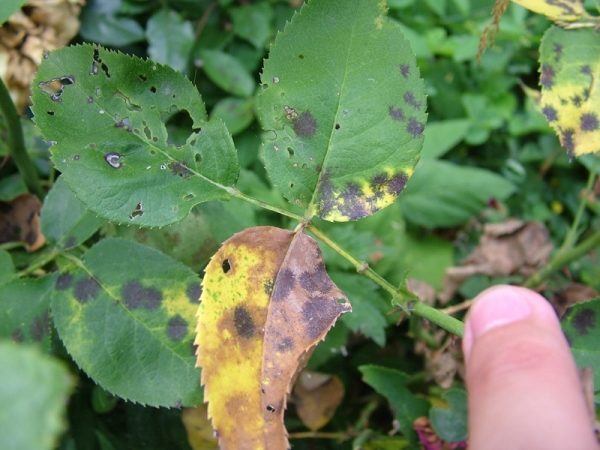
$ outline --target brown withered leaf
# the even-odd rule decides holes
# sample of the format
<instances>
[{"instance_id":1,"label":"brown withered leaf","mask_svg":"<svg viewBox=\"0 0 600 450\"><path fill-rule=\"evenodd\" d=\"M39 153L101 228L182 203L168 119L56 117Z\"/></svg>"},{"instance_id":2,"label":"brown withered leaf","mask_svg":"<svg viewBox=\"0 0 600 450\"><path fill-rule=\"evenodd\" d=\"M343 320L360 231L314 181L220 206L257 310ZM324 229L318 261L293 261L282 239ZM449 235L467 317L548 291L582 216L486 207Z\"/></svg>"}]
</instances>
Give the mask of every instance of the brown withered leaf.
<instances>
[{"instance_id":1,"label":"brown withered leaf","mask_svg":"<svg viewBox=\"0 0 600 450\"><path fill-rule=\"evenodd\" d=\"M41 202L37 197L31 194L23 194L8 202L0 202L0 243L17 241L21 241L25 243L25 249L29 252L33 252L37 250L45 244L45 238L41 232L40 217Z\"/></svg>"},{"instance_id":2,"label":"brown withered leaf","mask_svg":"<svg viewBox=\"0 0 600 450\"><path fill-rule=\"evenodd\" d=\"M557 291L549 300L556 311L558 316L561 318L569 307L576 303L592 299L600 295L596 290L589 286L578 283L572 283Z\"/></svg>"},{"instance_id":3,"label":"brown withered leaf","mask_svg":"<svg viewBox=\"0 0 600 450\"><path fill-rule=\"evenodd\" d=\"M482 274L494 277L516 274L529 276L548 261L552 248L548 231L543 224L535 222L525 222L515 219L510 219L502 223L494 224L486 224L478 246L466 259L462 265L449 268L444 279L444 288L438 298L443 303L447 303L454 295L464 280L475 274Z\"/></svg>"},{"instance_id":4,"label":"brown withered leaf","mask_svg":"<svg viewBox=\"0 0 600 450\"><path fill-rule=\"evenodd\" d=\"M297 413L305 426L314 431L318 430L327 424L331 419L344 396L344 386L340 379L335 375L329 375L305 370L300 373L294 386L292 399L293 398Z\"/></svg>"},{"instance_id":5,"label":"brown withered leaf","mask_svg":"<svg viewBox=\"0 0 600 450\"><path fill-rule=\"evenodd\" d=\"M192 450L218 450L218 444L216 438L214 437L212 427L208 418L207 408L206 405L201 405L195 408L187 408L182 411L182 421L186 430L188 441Z\"/></svg>"},{"instance_id":6,"label":"brown withered leaf","mask_svg":"<svg viewBox=\"0 0 600 450\"><path fill-rule=\"evenodd\" d=\"M205 387L205 399L208 403L208 412L222 449L275 450L287 448L288 444L283 418L287 395L297 372L302 369L317 343L321 340L342 313L350 311L351 307L343 293L336 287L327 274L320 251L315 241L302 232L293 232L272 227L254 227L237 234L224 243L206 268L197 327L198 364L202 369L202 383Z\"/></svg>"}]
</instances>

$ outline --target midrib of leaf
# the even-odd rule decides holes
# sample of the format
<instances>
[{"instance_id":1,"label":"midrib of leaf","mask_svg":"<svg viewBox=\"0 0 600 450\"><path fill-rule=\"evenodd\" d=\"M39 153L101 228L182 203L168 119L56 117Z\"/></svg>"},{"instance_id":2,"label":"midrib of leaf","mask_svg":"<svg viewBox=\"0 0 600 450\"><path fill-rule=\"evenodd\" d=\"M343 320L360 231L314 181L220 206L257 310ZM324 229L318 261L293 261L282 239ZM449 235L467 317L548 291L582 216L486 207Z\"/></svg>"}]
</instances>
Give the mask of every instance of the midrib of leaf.
<instances>
[{"instance_id":1,"label":"midrib of leaf","mask_svg":"<svg viewBox=\"0 0 600 450\"><path fill-rule=\"evenodd\" d=\"M124 307L121 298L111 292L93 273L86 265L84 261L77 257L67 253L63 253L62 255L71 261L96 281L102 289L126 314L131 320L145 330L150 336L151 340L158 341L160 347L165 348L177 358L184 363L188 362L171 348L165 345L157 338L155 336L152 331L148 326L133 315L128 309Z\"/></svg>"},{"instance_id":2,"label":"midrib of leaf","mask_svg":"<svg viewBox=\"0 0 600 450\"><path fill-rule=\"evenodd\" d=\"M347 76L349 70L348 66L349 66L348 62L350 54L350 50L353 45L357 18L353 22L346 50L344 71L344 75L340 87L340 95L338 96L334 119L331 125L326 151L323 159L322 168L318 176L312 196L307 208L307 212L305 221L310 221L317 213L314 206L321 182L323 174L325 173L332 145L336 121L340 111L340 106L344 93Z\"/></svg>"},{"instance_id":3,"label":"midrib of leaf","mask_svg":"<svg viewBox=\"0 0 600 450\"><path fill-rule=\"evenodd\" d=\"M225 186L215 181L200 173L193 168L186 165L186 168L193 174L210 183L216 187L230 194L231 194L231 187ZM164 156L171 162L179 162L165 151L162 147L158 147L152 142L147 141L140 135L132 133L138 140L149 147L151 147ZM103 103L97 99L95 102L99 104L105 112L112 120L116 122L115 118L107 109L103 107ZM75 83L75 87L84 94L88 94L79 83ZM135 58L134 56L125 55L126 57ZM59 67L54 66L58 71Z\"/></svg>"}]
</instances>

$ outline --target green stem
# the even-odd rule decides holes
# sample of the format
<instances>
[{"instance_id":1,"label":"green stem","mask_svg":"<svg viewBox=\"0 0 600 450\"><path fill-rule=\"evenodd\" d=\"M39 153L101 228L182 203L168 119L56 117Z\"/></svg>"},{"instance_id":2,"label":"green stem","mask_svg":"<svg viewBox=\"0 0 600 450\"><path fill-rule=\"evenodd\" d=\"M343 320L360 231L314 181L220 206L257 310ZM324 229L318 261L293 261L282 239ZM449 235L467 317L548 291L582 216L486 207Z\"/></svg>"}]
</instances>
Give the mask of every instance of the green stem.
<instances>
[{"instance_id":1,"label":"green stem","mask_svg":"<svg viewBox=\"0 0 600 450\"><path fill-rule=\"evenodd\" d=\"M564 239L563 243L557 253L562 253L573 248L577 240L578 236L578 229L584 212L587 204L587 200L585 195L581 195L581 199L572 224ZM593 187L595 180L595 174L592 172L590 172L586 186L585 191L591 191Z\"/></svg>"},{"instance_id":2,"label":"green stem","mask_svg":"<svg viewBox=\"0 0 600 450\"><path fill-rule=\"evenodd\" d=\"M241 192L236 188L227 188L227 192L233 197L247 202L256 206L260 208L275 212L281 215L291 218L300 222L301 222L305 219L300 215L292 212L267 203L257 199L249 196Z\"/></svg>"},{"instance_id":3,"label":"green stem","mask_svg":"<svg viewBox=\"0 0 600 450\"><path fill-rule=\"evenodd\" d=\"M37 270L45 266L49 263L53 261L58 256L60 252L56 249L52 249L51 251L42 255L30 265L25 269L24 269L18 273L18 277L23 277L29 275L33 273Z\"/></svg>"},{"instance_id":4,"label":"green stem","mask_svg":"<svg viewBox=\"0 0 600 450\"><path fill-rule=\"evenodd\" d=\"M573 261L579 258L600 245L600 230L595 230L593 234L574 248L561 252L557 252L548 264L530 277L525 281L524 286L530 288L534 288L538 286L551 274Z\"/></svg>"},{"instance_id":5,"label":"green stem","mask_svg":"<svg viewBox=\"0 0 600 450\"><path fill-rule=\"evenodd\" d=\"M25 148L23 135L19 117L9 93L2 79L0 77L0 109L5 119L8 132L8 145L13 159L28 189L42 199L43 195L37 172Z\"/></svg>"},{"instance_id":6,"label":"green stem","mask_svg":"<svg viewBox=\"0 0 600 450\"><path fill-rule=\"evenodd\" d=\"M360 261L335 242L319 229L313 225L308 225L306 228L322 241L352 264L358 272L363 274L389 293L392 297L394 302L404 309L430 321L450 332L459 336L463 335L464 326L461 321L421 302L415 300L414 294L403 288L396 287L370 268L366 262Z\"/></svg>"}]
</instances>

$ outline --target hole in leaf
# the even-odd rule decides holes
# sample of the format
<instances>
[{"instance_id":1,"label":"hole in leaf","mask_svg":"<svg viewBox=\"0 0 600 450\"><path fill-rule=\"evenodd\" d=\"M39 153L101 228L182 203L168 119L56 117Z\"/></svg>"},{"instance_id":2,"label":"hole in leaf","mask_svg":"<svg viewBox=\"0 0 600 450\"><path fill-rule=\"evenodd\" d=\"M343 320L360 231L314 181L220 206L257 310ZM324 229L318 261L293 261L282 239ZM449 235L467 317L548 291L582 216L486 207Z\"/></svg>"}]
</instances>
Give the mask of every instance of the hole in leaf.
<instances>
[{"instance_id":1,"label":"hole in leaf","mask_svg":"<svg viewBox=\"0 0 600 450\"><path fill-rule=\"evenodd\" d=\"M222 269L224 273L228 273L231 269L231 265L229 259L225 259L222 263Z\"/></svg>"},{"instance_id":2,"label":"hole in leaf","mask_svg":"<svg viewBox=\"0 0 600 450\"><path fill-rule=\"evenodd\" d=\"M338 130L340 129L340 124L338 123L335 124L335 129Z\"/></svg>"},{"instance_id":3,"label":"hole in leaf","mask_svg":"<svg viewBox=\"0 0 600 450\"><path fill-rule=\"evenodd\" d=\"M195 198L195 194L191 193L186 194L183 198L185 199L183 200L191 200Z\"/></svg>"},{"instance_id":4,"label":"hole in leaf","mask_svg":"<svg viewBox=\"0 0 600 450\"><path fill-rule=\"evenodd\" d=\"M269 404L266 407L266 409L267 411L272 413L276 411L276 409L273 405Z\"/></svg>"},{"instance_id":5,"label":"hole in leaf","mask_svg":"<svg viewBox=\"0 0 600 450\"><path fill-rule=\"evenodd\" d=\"M54 116L55 112L54 114L54 111L48 110L47 113L48 115L53 116Z\"/></svg>"},{"instance_id":6,"label":"hole in leaf","mask_svg":"<svg viewBox=\"0 0 600 450\"><path fill-rule=\"evenodd\" d=\"M65 76L54 78L48 81L42 81L37 84L43 92L50 96L51 100L57 102L61 102L61 97L63 93L66 86L74 85L75 81L74 76Z\"/></svg>"},{"instance_id":7,"label":"hole in leaf","mask_svg":"<svg viewBox=\"0 0 600 450\"><path fill-rule=\"evenodd\" d=\"M144 214L142 202L141 201L137 203L137 204L133 211L131 213L129 217L130 220L133 220L134 218L142 216Z\"/></svg>"},{"instance_id":8,"label":"hole in leaf","mask_svg":"<svg viewBox=\"0 0 600 450\"><path fill-rule=\"evenodd\" d=\"M293 148L289 147L287 149L288 154L290 158L294 156L294 152Z\"/></svg>"},{"instance_id":9,"label":"hole in leaf","mask_svg":"<svg viewBox=\"0 0 600 450\"><path fill-rule=\"evenodd\" d=\"M166 126L168 134L167 143L179 147L184 145L191 134L198 131L199 129L193 127L193 120L190 114L187 110L178 110L166 120Z\"/></svg>"},{"instance_id":10,"label":"hole in leaf","mask_svg":"<svg viewBox=\"0 0 600 450\"><path fill-rule=\"evenodd\" d=\"M154 86L152 86L151 85L150 90L152 93L156 93L157 92L157 88Z\"/></svg>"},{"instance_id":11,"label":"hole in leaf","mask_svg":"<svg viewBox=\"0 0 600 450\"><path fill-rule=\"evenodd\" d=\"M194 156L194 159L197 164L201 163L202 161L202 155L200 153L196 153Z\"/></svg>"},{"instance_id":12,"label":"hole in leaf","mask_svg":"<svg viewBox=\"0 0 600 450\"><path fill-rule=\"evenodd\" d=\"M299 54L298 57L300 59L304 59L304 55L303 54Z\"/></svg>"},{"instance_id":13,"label":"hole in leaf","mask_svg":"<svg viewBox=\"0 0 600 450\"><path fill-rule=\"evenodd\" d=\"M110 75L108 67L104 62L103 64L102 62L101 67L107 78L110 78L111 75Z\"/></svg>"},{"instance_id":14,"label":"hole in leaf","mask_svg":"<svg viewBox=\"0 0 600 450\"><path fill-rule=\"evenodd\" d=\"M147 81L147 77L143 74L139 74L138 77L140 80L144 82Z\"/></svg>"},{"instance_id":15,"label":"hole in leaf","mask_svg":"<svg viewBox=\"0 0 600 450\"><path fill-rule=\"evenodd\" d=\"M113 168L118 169L122 167L121 156L119 153L113 152L111 152L104 155L104 157L105 161Z\"/></svg>"}]
</instances>

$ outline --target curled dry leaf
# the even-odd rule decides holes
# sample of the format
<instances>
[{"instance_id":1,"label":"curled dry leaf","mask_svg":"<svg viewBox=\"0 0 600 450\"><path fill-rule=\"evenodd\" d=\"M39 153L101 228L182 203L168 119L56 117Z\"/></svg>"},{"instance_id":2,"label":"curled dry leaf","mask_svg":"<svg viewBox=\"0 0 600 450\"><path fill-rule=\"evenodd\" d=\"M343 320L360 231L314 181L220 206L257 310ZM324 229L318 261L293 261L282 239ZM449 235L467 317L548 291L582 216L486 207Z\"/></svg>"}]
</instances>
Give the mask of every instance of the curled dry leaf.
<instances>
[{"instance_id":1,"label":"curled dry leaf","mask_svg":"<svg viewBox=\"0 0 600 450\"><path fill-rule=\"evenodd\" d=\"M21 241L25 243L25 249L29 252L34 252L44 245L46 241L41 231L40 222L40 215L41 203L37 197L31 194L23 194L8 202L0 202L0 243L16 241Z\"/></svg>"},{"instance_id":2,"label":"curled dry leaf","mask_svg":"<svg viewBox=\"0 0 600 450\"><path fill-rule=\"evenodd\" d=\"M296 373L304 366L315 346L325 335L341 314L352 310L347 299L327 275L320 251L315 241L302 232L293 232L272 227L254 227L237 234L225 242L206 268L197 328L198 364L202 369L202 383L205 387L205 399L208 403L208 412L222 449L256 450L263 449L275 450L288 448L287 434L283 422L286 398Z\"/></svg>"},{"instance_id":3,"label":"curled dry leaf","mask_svg":"<svg viewBox=\"0 0 600 450\"><path fill-rule=\"evenodd\" d=\"M433 328L430 324L425 323L421 325L429 332L432 339L437 345L433 348L423 341L416 339L414 349L416 354L425 356L425 370L428 378L433 379L436 384L445 389L450 388L453 384L457 374L464 378L464 363L462 357L462 352L457 340L446 332L437 328Z\"/></svg>"},{"instance_id":4,"label":"curled dry leaf","mask_svg":"<svg viewBox=\"0 0 600 450\"><path fill-rule=\"evenodd\" d=\"M552 248L548 231L543 224L534 222L525 222L515 219L510 219L502 223L485 225L483 234L477 247L466 259L462 265L449 268L446 272L443 291L439 294L439 300L443 303L447 303L453 296L464 280L475 274L482 274L495 277L517 274L525 276L529 276L548 261Z\"/></svg>"},{"instance_id":5,"label":"curled dry leaf","mask_svg":"<svg viewBox=\"0 0 600 450\"><path fill-rule=\"evenodd\" d=\"M24 8L13 15L0 29L0 76L5 82L12 95L18 110L21 111L29 104L30 86L38 66L42 60L44 53L65 46L77 33L79 29L79 21L78 17L85 0L28 0Z\"/></svg>"},{"instance_id":6,"label":"curled dry leaf","mask_svg":"<svg viewBox=\"0 0 600 450\"><path fill-rule=\"evenodd\" d=\"M571 283L556 292L553 297L549 300L556 311L559 317L562 317L568 308L574 304L580 302L592 299L600 295L596 290L589 286L578 283Z\"/></svg>"},{"instance_id":7,"label":"curled dry leaf","mask_svg":"<svg viewBox=\"0 0 600 450\"><path fill-rule=\"evenodd\" d=\"M344 386L341 380L335 375L324 374L305 370L299 376L295 384L292 397L295 404L298 415L306 427L314 431L318 430L327 424L331 419L344 396Z\"/></svg>"}]
</instances>

